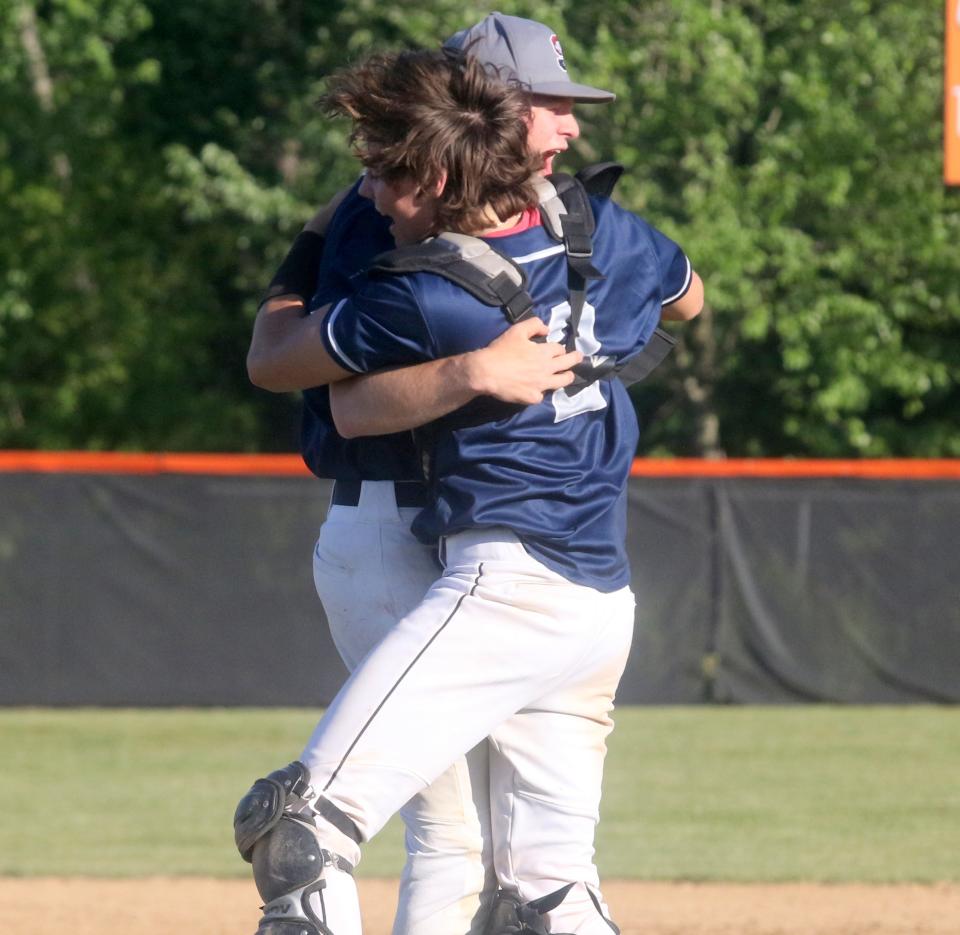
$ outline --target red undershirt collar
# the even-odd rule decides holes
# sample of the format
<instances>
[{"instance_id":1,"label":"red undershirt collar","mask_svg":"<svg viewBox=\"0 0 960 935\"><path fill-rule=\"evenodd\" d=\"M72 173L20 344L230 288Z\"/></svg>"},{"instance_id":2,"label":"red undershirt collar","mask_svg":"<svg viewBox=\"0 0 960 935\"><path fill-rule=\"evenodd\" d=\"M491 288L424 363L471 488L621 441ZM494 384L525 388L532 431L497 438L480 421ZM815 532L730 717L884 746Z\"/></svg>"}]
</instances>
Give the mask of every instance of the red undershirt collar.
<instances>
[{"instance_id":1,"label":"red undershirt collar","mask_svg":"<svg viewBox=\"0 0 960 935\"><path fill-rule=\"evenodd\" d=\"M534 206L524 210L517 224L512 227L483 234L482 236L486 238L497 238L516 234L537 226L541 226L541 220L539 208Z\"/></svg>"}]
</instances>

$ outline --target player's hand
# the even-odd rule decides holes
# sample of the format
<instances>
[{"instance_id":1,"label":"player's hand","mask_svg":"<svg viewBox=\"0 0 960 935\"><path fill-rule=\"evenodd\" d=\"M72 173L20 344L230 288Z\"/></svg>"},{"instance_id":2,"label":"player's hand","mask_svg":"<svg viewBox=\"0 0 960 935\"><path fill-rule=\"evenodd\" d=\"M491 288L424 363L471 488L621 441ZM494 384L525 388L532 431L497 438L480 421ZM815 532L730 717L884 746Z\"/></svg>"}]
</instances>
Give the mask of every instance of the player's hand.
<instances>
[{"instance_id":1,"label":"player's hand","mask_svg":"<svg viewBox=\"0 0 960 935\"><path fill-rule=\"evenodd\" d=\"M352 186L349 186L336 193L326 204L321 207L313 217L304 226L303 231L311 231L325 237L330 222L334 214Z\"/></svg>"},{"instance_id":2,"label":"player's hand","mask_svg":"<svg viewBox=\"0 0 960 935\"><path fill-rule=\"evenodd\" d=\"M561 344L534 340L546 336L548 328L540 319L532 318L513 325L486 348L466 355L466 361L470 369L470 383L479 395L492 396L508 403L529 405L541 402L545 393L567 386L573 381L574 376L570 369L582 361L583 356L579 351L567 352Z\"/></svg>"}]
</instances>

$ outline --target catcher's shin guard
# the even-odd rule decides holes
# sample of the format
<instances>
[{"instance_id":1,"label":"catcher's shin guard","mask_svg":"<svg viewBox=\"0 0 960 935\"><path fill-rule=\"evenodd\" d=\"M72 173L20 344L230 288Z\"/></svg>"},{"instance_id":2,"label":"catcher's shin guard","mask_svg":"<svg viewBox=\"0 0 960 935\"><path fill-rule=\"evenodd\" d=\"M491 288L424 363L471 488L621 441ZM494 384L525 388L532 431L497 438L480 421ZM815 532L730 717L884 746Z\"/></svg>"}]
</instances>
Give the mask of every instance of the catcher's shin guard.
<instances>
[{"instance_id":1,"label":"catcher's shin guard","mask_svg":"<svg viewBox=\"0 0 960 935\"><path fill-rule=\"evenodd\" d=\"M482 935L549 935L546 914L560 905L569 892L576 884L570 883L547 895L525 903L521 902L517 896L502 890L498 892L494 905ZM595 909L613 935L619 935L619 928L604 915L599 900L588 886L587 891Z\"/></svg>"},{"instance_id":2,"label":"catcher's shin guard","mask_svg":"<svg viewBox=\"0 0 960 935\"><path fill-rule=\"evenodd\" d=\"M560 890L534 901L523 903L515 895L501 890L497 896L483 935L549 935L544 914L560 903L573 884L569 884Z\"/></svg>"},{"instance_id":3,"label":"catcher's shin guard","mask_svg":"<svg viewBox=\"0 0 960 935\"><path fill-rule=\"evenodd\" d=\"M264 902L263 915L256 935L361 935L357 892L349 864L337 855L321 847L314 827L299 819L283 817L277 825L254 845L252 856L254 881Z\"/></svg>"},{"instance_id":4,"label":"catcher's shin guard","mask_svg":"<svg viewBox=\"0 0 960 935\"><path fill-rule=\"evenodd\" d=\"M256 935L361 935L358 897L350 862L322 845L322 837L309 801L313 796L306 767L298 762L257 781L238 806L234 821L236 842L242 856L252 864L254 880L265 905Z\"/></svg>"}]
</instances>

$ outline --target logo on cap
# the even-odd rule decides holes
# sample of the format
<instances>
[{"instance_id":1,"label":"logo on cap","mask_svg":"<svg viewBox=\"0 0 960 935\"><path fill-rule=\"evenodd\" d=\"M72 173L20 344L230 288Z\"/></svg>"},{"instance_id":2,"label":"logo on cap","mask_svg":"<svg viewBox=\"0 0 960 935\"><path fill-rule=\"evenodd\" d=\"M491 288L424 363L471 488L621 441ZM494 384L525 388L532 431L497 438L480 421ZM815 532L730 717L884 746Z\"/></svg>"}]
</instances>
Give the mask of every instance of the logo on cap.
<instances>
[{"instance_id":1,"label":"logo on cap","mask_svg":"<svg viewBox=\"0 0 960 935\"><path fill-rule=\"evenodd\" d=\"M554 33L550 38L551 45L557 58L557 62L560 68L565 72L567 71L565 64L562 47L557 36Z\"/></svg>"}]
</instances>

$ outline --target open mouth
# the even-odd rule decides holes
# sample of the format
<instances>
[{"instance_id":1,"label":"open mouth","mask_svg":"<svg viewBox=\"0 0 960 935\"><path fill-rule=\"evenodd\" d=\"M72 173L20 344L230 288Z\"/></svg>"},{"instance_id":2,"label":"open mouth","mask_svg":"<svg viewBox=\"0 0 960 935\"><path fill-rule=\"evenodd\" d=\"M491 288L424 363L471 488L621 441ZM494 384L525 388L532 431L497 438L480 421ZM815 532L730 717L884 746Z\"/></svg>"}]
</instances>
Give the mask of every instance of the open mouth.
<instances>
[{"instance_id":1,"label":"open mouth","mask_svg":"<svg viewBox=\"0 0 960 935\"><path fill-rule=\"evenodd\" d=\"M543 156L544 168L548 170L550 169L555 158L560 155L563 151L562 149L552 149L544 152Z\"/></svg>"}]
</instances>

